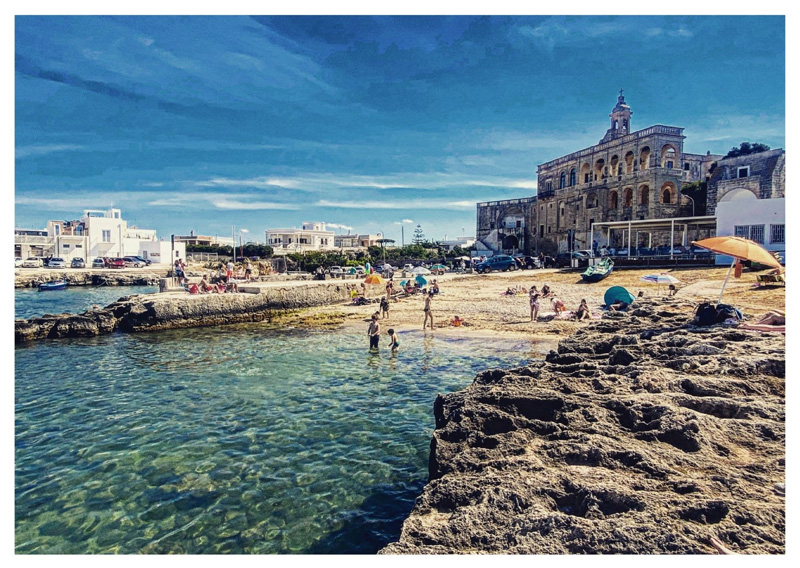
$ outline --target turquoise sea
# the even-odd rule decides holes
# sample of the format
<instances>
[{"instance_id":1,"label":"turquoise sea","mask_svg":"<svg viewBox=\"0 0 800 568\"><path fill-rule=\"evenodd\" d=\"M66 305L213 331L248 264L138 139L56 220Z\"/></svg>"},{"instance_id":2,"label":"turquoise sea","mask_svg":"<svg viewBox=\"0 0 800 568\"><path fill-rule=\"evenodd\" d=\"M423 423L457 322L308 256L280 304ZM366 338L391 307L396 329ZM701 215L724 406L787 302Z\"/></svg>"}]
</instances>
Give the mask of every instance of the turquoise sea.
<instances>
[{"instance_id":1,"label":"turquoise sea","mask_svg":"<svg viewBox=\"0 0 800 568\"><path fill-rule=\"evenodd\" d=\"M384 346L379 354L368 354L366 331L275 330L259 323L220 327L37 342L15 348L15 548L17 553L373 553L399 536L400 527L427 479L427 463L433 423L432 406L436 395L468 386L476 373L487 368L517 366L540 356L536 344L482 339L447 339L418 331L400 331L401 350L393 356ZM35 306L37 292L17 291L16 314L67 311ZM130 290L119 288L107 304Z\"/></svg>"}]
</instances>

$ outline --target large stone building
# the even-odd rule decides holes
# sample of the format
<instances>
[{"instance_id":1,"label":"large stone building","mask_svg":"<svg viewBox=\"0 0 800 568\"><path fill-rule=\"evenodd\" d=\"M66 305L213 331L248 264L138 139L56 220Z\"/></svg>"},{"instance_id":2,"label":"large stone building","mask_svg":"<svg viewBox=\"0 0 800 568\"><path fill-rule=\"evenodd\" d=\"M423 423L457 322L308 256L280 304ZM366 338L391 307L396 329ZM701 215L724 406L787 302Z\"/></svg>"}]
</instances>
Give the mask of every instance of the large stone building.
<instances>
[{"instance_id":1,"label":"large stone building","mask_svg":"<svg viewBox=\"0 0 800 568\"><path fill-rule=\"evenodd\" d=\"M591 247L590 228L596 222L670 218L701 215L705 212L695 211L691 200L679 192L682 184L707 178L711 164L722 156L692 154L683 152L683 127L654 125L639 131L631 131L631 109L621 92L610 116L610 127L598 144L538 165L538 189L535 197L478 203L477 238L484 248L497 252L551 252Z\"/></svg>"}]
</instances>

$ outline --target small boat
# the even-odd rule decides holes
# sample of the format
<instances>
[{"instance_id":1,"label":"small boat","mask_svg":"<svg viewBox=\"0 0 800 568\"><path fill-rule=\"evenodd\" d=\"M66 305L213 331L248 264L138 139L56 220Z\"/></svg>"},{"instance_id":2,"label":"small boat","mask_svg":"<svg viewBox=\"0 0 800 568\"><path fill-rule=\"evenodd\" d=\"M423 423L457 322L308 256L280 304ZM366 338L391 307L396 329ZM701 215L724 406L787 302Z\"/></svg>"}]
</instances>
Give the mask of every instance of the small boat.
<instances>
[{"instance_id":1,"label":"small boat","mask_svg":"<svg viewBox=\"0 0 800 568\"><path fill-rule=\"evenodd\" d=\"M58 281L54 281L38 284L38 291L61 290L66 289L67 285L66 278Z\"/></svg>"},{"instance_id":2,"label":"small boat","mask_svg":"<svg viewBox=\"0 0 800 568\"><path fill-rule=\"evenodd\" d=\"M592 283L600 281L607 277L613 270L614 263L610 258L604 257L594 265L587 268L581 275L584 281Z\"/></svg>"}]
</instances>

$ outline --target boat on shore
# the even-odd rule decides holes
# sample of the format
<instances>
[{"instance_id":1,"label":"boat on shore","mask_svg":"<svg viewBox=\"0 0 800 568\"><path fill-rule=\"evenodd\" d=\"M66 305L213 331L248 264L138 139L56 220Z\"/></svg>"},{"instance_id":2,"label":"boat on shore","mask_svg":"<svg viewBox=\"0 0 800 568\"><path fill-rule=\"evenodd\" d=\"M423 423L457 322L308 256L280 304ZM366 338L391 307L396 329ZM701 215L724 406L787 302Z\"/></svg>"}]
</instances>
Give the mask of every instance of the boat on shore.
<instances>
[{"instance_id":1,"label":"boat on shore","mask_svg":"<svg viewBox=\"0 0 800 568\"><path fill-rule=\"evenodd\" d=\"M64 277L60 280L42 283L38 285L38 291L61 290L66 289L67 285L67 281Z\"/></svg>"},{"instance_id":2,"label":"boat on shore","mask_svg":"<svg viewBox=\"0 0 800 568\"><path fill-rule=\"evenodd\" d=\"M583 280L590 283L597 282L602 280L612 273L614 264L612 260L608 257L604 257L594 265L588 267L581 275Z\"/></svg>"}]
</instances>

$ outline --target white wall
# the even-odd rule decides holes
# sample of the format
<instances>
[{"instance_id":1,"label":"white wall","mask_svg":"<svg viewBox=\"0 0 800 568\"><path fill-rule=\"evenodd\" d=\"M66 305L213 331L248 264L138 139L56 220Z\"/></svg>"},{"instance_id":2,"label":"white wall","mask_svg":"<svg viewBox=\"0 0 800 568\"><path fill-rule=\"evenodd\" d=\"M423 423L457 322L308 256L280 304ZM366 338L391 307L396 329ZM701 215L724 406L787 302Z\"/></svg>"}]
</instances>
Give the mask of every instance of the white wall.
<instances>
[{"instance_id":1,"label":"white wall","mask_svg":"<svg viewBox=\"0 0 800 568\"><path fill-rule=\"evenodd\" d=\"M781 251L781 256L785 257L786 243L770 243L770 224L785 224L785 198L763 199L743 198L718 203L716 208L717 224L716 236L735 236L734 226L749 225L764 225L764 241L762 245L767 251ZM730 256L717 255L715 264L729 265L733 260Z\"/></svg>"},{"instance_id":2,"label":"white wall","mask_svg":"<svg viewBox=\"0 0 800 568\"><path fill-rule=\"evenodd\" d=\"M137 253L128 253L140 256L149 260L154 264L160 264L171 265L175 258L180 258L185 261L186 257L186 243L176 242L174 246L175 256L171 257L172 251L171 239L162 241L140 241L140 251Z\"/></svg>"}]
</instances>

